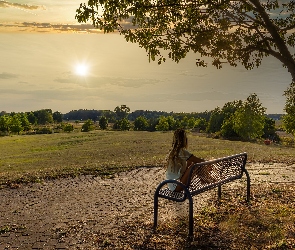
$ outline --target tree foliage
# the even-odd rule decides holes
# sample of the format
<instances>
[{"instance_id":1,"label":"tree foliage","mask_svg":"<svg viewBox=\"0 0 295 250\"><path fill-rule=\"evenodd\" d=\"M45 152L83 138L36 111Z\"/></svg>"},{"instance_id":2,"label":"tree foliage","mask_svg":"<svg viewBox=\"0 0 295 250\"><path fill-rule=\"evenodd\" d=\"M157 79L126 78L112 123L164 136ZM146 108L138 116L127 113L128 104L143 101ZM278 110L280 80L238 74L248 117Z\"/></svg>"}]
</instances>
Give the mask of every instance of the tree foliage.
<instances>
[{"instance_id":1,"label":"tree foliage","mask_svg":"<svg viewBox=\"0 0 295 250\"><path fill-rule=\"evenodd\" d=\"M28 115L25 113L20 113L19 116L20 122L21 120L21 125L24 131L29 131L31 128L31 124L28 118Z\"/></svg>"},{"instance_id":2,"label":"tree foliage","mask_svg":"<svg viewBox=\"0 0 295 250\"><path fill-rule=\"evenodd\" d=\"M115 114L116 112L117 120L122 120L123 118L127 118L128 115L130 111L130 108L125 105L121 105L120 108L118 105L114 110Z\"/></svg>"},{"instance_id":3,"label":"tree foliage","mask_svg":"<svg viewBox=\"0 0 295 250\"><path fill-rule=\"evenodd\" d=\"M285 129L287 132L292 134L295 135L295 83L293 82L290 86L285 92L284 94L286 97L286 102L285 107L286 115L283 116L283 125Z\"/></svg>"},{"instance_id":4,"label":"tree foliage","mask_svg":"<svg viewBox=\"0 0 295 250\"><path fill-rule=\"evenodd\" d=\"M197 118L195 122L194 128L200 129L198 130L201 132L205 132L208 125L208 123L205 118Z\"/></svg>"},{"instance_id":5,"label":"tree foliage","mask_svg":"<svg viewBox=\"0 0 295 250\"><path fill-rule=\"evenodd\" d=\"M279 138L277 134L276 133L275 120L268 117L265 117L264 127L263 129L263 133L262 137L266 139L270 139L272 140L279 141Z\"/></svg>"},{"instance_id":6,"label":"tree foliage","mask_svg":"<svg viewBox=\"0 0 295 250\"><path fill-rule=\"evenodd\" d=\"M207 128L207 132L212 133L217 133L217 135L220 135L225 138L241 138L245 140L250 140L254 139L259 138L263 135L270 137L275 137L275 134L273 120L274 119L266 118L265 113L265 109L260 102L256 94L254 93L249 96L244 102L240 100L236 100L231 102L226 103L221 109L218 107L211 112L211 116L209 120Z\"/></svg>"},{"instance_id":7,"label":"tree foliage","mask_svg":"<svg viewBox=\"0 0 295 250\"><path fill-rule=\"evenodd\" d=\"M166 117L162 116L163 117L160 117L159 121L155 128L156 128L157 131L169 131L169 126L168 119Z\"/></svg>"},{"instance_id":8,"label":"tree foliage","mask_svg":"<svg viewBox=\"0 0 295 250\"><path fill-rule=\"evenodd\" d=\"M30 124L34 125L37 124L38 120L37 118L32 111L30 112L26 112L28 120L30 123Z\"/></svg>"},{"instance_id":9,"label":"tree foliage","mask_svg":"<svg viewBox=\"0 0 295 250\"><path fill-rule=\"evenodd\" d=\"M211 113L211 115L208 123L207 130L208 133L213 133L217 132L221 130L221 128L223 121L224 118L219 107L216 107Z\"/></svg>"},{"instance_id":10,"label":"tree foliage","mask_svg":"<svg viewBox=\"0 0 295 250\"><path fill-rule=\"evenodd\" d=\"M12 112L11 114L6 114L2 116L0 116L0 131L5 133L9 134L10 132L20 134L20 132L24 131L28 131L31 129L31 125L29 121L26 113L16 113Z\"/></svg>"},{"instance_id":11,"label":"tree foliage","mask_svg":"<svg viewBox=\"0 0 295 250\"><path fill-rule=\"evenodd\" d=\"M114 129L117 129L123 131L130 130L131 126L131 124L127 118L124 118L120 120L117 120L113 126Z\"/></svg>"},{"instance_id":12,"label":"tree foliage","mask_svg":"<svg viewBox=\"0 0 295 250\"><path fill-rule=\"evenodd\" d=\"M63 119L62 114L61 112L57 111L55 111L52 115L53 121L57 123L61 123Z\"/></svg>"},{"instance_id":13,"label":"tree foliage","mask_svg":"<svg viewBox=\"0 0 295 250\"><path fill-rule=\"evenodd\" d=\"M105 116L101 116L99 120L99 125L102 130L103 130L107 129L108 125L108 120Z\"/></svg>"},{"instance_id":14,"label":"tree foliage","mask_svg":"<svg viewBox=\"0 0 295 250\"><path fill-rule=\"evenodd\" d=\"M3 115L1 116L0 117L0 131L6 133L10 132L9 131L9 122L11 118L9 115Z\"/></svg>"},{"instance_id":15,"label":"tree foliage","mask_svg":"<svg viewBox=\"0 0 295 250\"><path fill-rule=\"evenodd\" d=\"M221 111L221 116L223 120L222 121L221 128L220 132L223 137L227 138L238 137L238 135L234 129L234 115L236 111L242 107L243 103L240 99L239 101L234 100L236 101L228 102L223 106L223 107Z\"/></svg>"},{"instance_id":16,"label":"tree foliage","mask_svg":"<svg viewBox=\"0 0 295 250\"><path fill-rule=\"evenodd\" d=\"M87 120L86 120L84 124L82 126L81 131L84 132L88 132L92 130L94 130L94 124L93 120L89 119Z\"/></svg>"},{"instance_id":17,"label":"tree foliage","mask_svg":"<svg viewBox=\"0 0 295 250\"><path fill-rule=\"evenodd\" d=\"M134 122L134 130L141 131L143 131L147 129L148 127L148 121L144 116L140 116L136 118Z\"/></svg>"},{"instance_id":18,"label":"tree foliage","mask_svg":"<svg viewBox=\"0 0 295 250\"><path fill-rule=\"evenodd\" d=\"M250 140L254 139L259 138L263 135L263 131L265 123L265 109L260 102L256 94L251 94L246 100L240 108L234 113L233 122L233 128L236 133L242 138L246 140Z\"/></svg>"},{"instance_id":19,"label":"tree foliage","mask_svg":"<svg viewBox=\"0 0 295 250\"><path fill-rule=\"evenodd\" d=\"M49 123L53 123L53 119L52 110L50 109L41 109L43 110L34 111L34 114L37 119L38 123L39 124L44 125Z\"/></svg>"},{"instance_id":20,"label":"tree foliage","mask_svg":"<svg viewBox=\"0 0 295 250\"><path fill-rule=\"evenodd\" d=\"M23 130L22 123L20 117L20 115L18 114L16 114L10 117L12 118L9 121L9 129L12 133L16 133L18 134Z\"/></svg>"},{"instance_id":21,"label":"tree foliage","mask_svg":"<svg viewBox=\"0 0 295 250\"><path fill-rule=\"evenodd\" d=\"M161 116L159 119L158 123L155 128L156 128L157 131L166 131L173 130L181 126L181 122L180 124L175 120L173 116L169 115L171 116Z\"/></svg>"},{"instance_id":22,"label":"tree foliage","mask_svg":"<svg viewBox=\"0 0 295 250\"><path fill-rule=\"evenodd\" d=\"M186 56L189 51L196 53L196 65L201 66L206 66L208 62L203 58L212 58L211 63L220 69L225 61L235 67L239 62L247 69L251 69L260 65L263 58L271 55L280 61L291 73L293 81L295 80L295 65L294 56L290 52L290 47L294 47L295 41L295 5L294 1L282 0L242 0L238 1L230 0L160 0L156 1L148 0L94 0L80 6L76 12L76 18L80 23L90 21L96 27L107 33L118 31L124 36L126 40L135 43L146 50L151 60L157 60L160 64L168 57L177 62ZM167 53L163 53L166 49Z\"/></svg>"},{"instance_id":23,"label":"tree foliage","mask_svg":"<svg viewBox=\"0 0 295 250\"><path fill-rule=\"evenodd\" d=\"M73 125L69 123L67 123L63 125L63 131L66 132L72 132L74 129Z\"/></svg>"}]
</instances>

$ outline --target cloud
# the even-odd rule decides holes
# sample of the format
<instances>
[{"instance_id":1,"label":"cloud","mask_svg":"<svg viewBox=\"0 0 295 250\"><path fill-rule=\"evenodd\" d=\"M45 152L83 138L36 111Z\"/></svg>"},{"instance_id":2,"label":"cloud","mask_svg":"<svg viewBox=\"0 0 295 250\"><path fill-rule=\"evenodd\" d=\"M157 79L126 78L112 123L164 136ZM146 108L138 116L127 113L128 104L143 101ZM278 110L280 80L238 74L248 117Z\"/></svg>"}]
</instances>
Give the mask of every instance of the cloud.
<instances>
[{"instance_id":1,"label":"cloud","mask_svg":"<svg viewBox=\"0 0 295 250\"><path fill-rule=\"evenodd\" d=\"M145 85L153 85L160 81L159 80L153 79L148 79L132 78L114 77L104 77L99 79L100 82L103 82L110 85L119 86L129 88L139 88L144 86Z\"/></svg>"},{"instance_id":2,"label":"cloud","mask_svg":"<svg viewBox=\"0 0 295 250\"><path fill-rule=\"evenodd\" d=\"M34 10L41 9L45 10L46 9L45 6L35 5L22 4L16 3L11 3L7 1L2 1L0 0L0 8L7 8L11 7L23 9L30 10Z\"/></svg>"},{"instance_id":3,"label":"cloud","mask_svg":"<svg viewBox=\"0 0 295 250\"><path fill-rule=\"evenodd\" d=\"M53 80L56 82L63 83L74 83L74 80L69 78L57 78Z\"/></svg>"},{"instance_id":4,"label":"cloud","mask_svg":"<svg viewBox=\"0 0 295 250\"><path fill-rule=\"evenodd\" d=\"M108 85L111 86L123 87L128 88L139 88L144 86L145 85L153 85L159 82L160 80L153 79L135 78L113 77L97 77L89 76L84 78L84 77L75 76L75 75L70 74L63 77L58 78L54 79L55 82L64 83L68 83L83 84L86 88L90 88L94 89L104 87Z\"/></svg>"},{"instance_id":5,"label":"cloud","mask_svg":"<svg viewBox=\"0 0 295 250\"><path fill-rule=\"evenodd\" d=\"M0 79L8 79L17 78L18 76L19 75L4 72L2 73L0 73Z\"/></svg>"},{"instance_id":6,"label":"cloud","mask_svg":"<svg viewBox=\"0 0 295 250\"><path fill-rule=\"evenodd\" d=\"M240 93L226 93L218 91L209 91L205 92L197 92L183 93L175 94L170 96L170 99L182 101L184 100L193 101L203 101L207 100L212 101L221 100L225 100L223 101L229 100L233 101L239 99L240 99L244 100L248 93L244 94Z\"/></svg>"},{"instance_id":7,"label":"cloud","mask_svg":"<svg viewBox=\"0 0 295 250\"><path fill-rule=\"evenodd\" d=\"M207 77L208 75L208 73L204 74L199 74L198 72L198 74L194 72L191 72L187 70L183 71L180 73L180 75L185 76L200 77L200 78L203 77Z\"/></svg>"},{"instance_id":8,"label":"cloud","mask_svg":"<svg viewBox=\"0 0 295 250\"><path fill-rule=\"evenodd\" d=\"M24 22L20 23L10 23L0 24L0 28L5 31L7 29L10 31L17 31L38 32L43 33L45 32L52 33L56 32L61 33L61 32L72 33L98 33L103 32L98 29L96 29L90 24L55 24L49 23L27 22Z\"/></svg>"}]
</instances>

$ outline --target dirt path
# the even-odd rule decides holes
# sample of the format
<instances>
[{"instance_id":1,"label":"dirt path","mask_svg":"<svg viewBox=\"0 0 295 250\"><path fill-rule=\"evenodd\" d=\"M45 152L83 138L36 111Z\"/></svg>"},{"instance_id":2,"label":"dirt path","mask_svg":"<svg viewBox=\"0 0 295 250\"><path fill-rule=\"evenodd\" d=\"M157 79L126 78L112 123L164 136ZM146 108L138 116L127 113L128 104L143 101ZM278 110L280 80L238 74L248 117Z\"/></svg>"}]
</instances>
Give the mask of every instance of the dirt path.
<instances>
[{"instance_id":1,"label":"dirt path","mask_svg":"<svg viewBox=\"0 0 295 250\"><path fill-rule=\"evenodd\" d=\"M0 250L7 249L97 249L98 243L103 241L106 245L108 240L106 235L120 231L128 222L141 221L149 225L153 222L153 194L158 183L163 180L164 170L160 168L142 168L126 173L122 173L111 179L101 179L100 177L84 176L24 185L16 189L5 188L0 190ZM287 166L282 164L266 165L254 165L248 164L247 168L250 173L252 183L263 182L295 182L295 165ZM187 213L187 203L182 204L160 201L160 223L164 223L176 214L180 216ZM206 199L216 193L212 191L198 196L194 203L195 212L206 205ZM124 237L122 230L119 237Z\"/></svg>"}]
</instances>

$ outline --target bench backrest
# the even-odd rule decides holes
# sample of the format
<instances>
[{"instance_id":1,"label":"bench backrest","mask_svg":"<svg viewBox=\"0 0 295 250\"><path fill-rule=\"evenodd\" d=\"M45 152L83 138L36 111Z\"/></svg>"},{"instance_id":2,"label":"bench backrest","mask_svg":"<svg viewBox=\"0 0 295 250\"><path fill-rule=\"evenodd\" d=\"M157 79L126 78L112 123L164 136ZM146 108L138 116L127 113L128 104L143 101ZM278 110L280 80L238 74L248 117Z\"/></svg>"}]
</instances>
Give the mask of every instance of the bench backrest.
<instances>
[{"instance_id":1,"label":"bench backrest","mask_svg":"<svg viewBox=\"0 0 295 250\"><path fill-rule=\"evenodd\" d=\"M200 163L194 165L191 170L187 185L190 192L192 196L226 183L234 180L242 178L246 163L247 157L247 153L242 153L234 155Z\"/></svg>"},{"instance_id":2,"label":"bench backrest","mask_svg":"<svg viewBox=\"0 0 295 250\"><path fill-rule=\"evenodd\" d=\"M245 167L247 158L247 153L238 154L217 159L196 164L192 166L189 178L186 186L191 197L193 196L234 180L242 178L244 172L246 173ZM159 184L156 191L155 196L179 202L181 202L187 199L187 193L183 191L177 192L170 191L168 187L166 186L167 182L178 182L174 180L166 180Z\"/></svg>"}]
</instances>

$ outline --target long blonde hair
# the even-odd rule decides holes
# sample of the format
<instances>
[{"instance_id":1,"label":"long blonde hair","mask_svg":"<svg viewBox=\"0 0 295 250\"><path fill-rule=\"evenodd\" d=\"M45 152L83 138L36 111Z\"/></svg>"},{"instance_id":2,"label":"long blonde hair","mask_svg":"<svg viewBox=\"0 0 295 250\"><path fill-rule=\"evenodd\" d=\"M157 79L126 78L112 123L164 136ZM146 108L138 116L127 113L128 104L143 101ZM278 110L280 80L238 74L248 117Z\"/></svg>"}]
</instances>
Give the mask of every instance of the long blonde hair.
<instances>
[{"instance_id":1,"label":"long blonde hair","mask_svg":"<svg viewBox=\"0 0 295 250\"><path fill-rule=\"evenodd\" d=\"M187 138L186 131L183 129L178 129L176 130L175 130L173 138L172 147L168 155L167 164L167 168L168 166L168 161L171 160L174 162L178 159L179 152L181 148L186 148L187 146Z\"/></svg>"}]
</instances>

